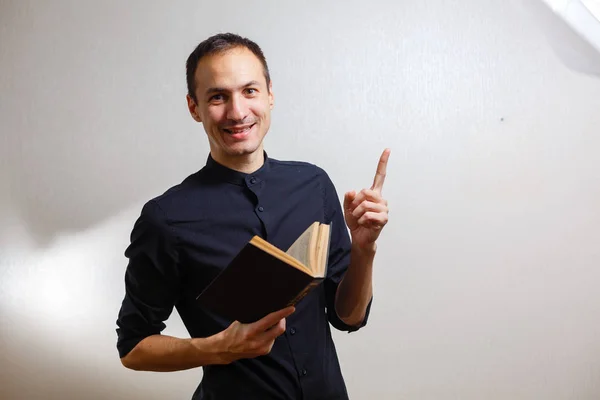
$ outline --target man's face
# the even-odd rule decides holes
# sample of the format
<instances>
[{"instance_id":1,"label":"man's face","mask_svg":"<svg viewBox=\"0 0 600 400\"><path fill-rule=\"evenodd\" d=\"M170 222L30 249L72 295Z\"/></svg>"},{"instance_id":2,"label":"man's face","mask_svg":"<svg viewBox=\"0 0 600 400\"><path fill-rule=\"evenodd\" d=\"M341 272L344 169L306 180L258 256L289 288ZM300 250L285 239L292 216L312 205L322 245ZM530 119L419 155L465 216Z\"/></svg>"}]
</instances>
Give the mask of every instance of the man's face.
<instances>
[{"instance_id":1,"label":"man's face","mask_svg":"<svg viewBox=\"0 0 600 400\"><path fill-rule=\"evenodd\" d=\"M270 112L273 106L273 98L271 87L267 85L262 63L251 51L243 47L238 47L219 54L201 58L195 73L197 104L188 95L188 106L192 115L198 122L202 122L209 139L211 152L216 160L220 162L243 159L262 151L262 142L270 126Z\"/></svg>"}]
</instances>

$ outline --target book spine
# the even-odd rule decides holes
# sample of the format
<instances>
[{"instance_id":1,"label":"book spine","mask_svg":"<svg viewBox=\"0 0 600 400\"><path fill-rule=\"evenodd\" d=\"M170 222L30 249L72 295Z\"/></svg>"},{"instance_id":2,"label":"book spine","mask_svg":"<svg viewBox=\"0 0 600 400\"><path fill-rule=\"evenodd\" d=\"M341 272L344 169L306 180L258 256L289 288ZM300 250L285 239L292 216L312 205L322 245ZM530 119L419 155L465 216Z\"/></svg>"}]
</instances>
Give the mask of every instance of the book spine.
<instances>
[{"instance_id":1,"label":"book spine","mask_svg":"<svg viewBox=\"0 0 600 400\"><path fill-rule=\"evenodd\" d=\"M291 306L296 304L300 301L316 286L323 280L321 279L315 279L308 285L294 298L286 305L286 307Z\"/></svg>"}]
</instances>

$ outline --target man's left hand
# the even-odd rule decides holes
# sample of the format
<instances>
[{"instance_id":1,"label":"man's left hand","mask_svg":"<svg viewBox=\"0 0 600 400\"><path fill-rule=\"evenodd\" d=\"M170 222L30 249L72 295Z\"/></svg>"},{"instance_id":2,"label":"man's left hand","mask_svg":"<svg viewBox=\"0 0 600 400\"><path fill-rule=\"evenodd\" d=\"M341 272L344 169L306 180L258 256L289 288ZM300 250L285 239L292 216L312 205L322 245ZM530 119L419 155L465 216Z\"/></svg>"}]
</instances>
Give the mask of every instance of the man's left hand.
<instances>
[{"instance_id":1,"label":"man's left hand","mask_svg":"<svg viewBox=\"0 0 600 400\"><path fill-rule=\"evenodd\" d=\"M388 223L388 204L381 194L383 185L386 175L387 164L391 151L387 149L381 154L373 184L370 189L364 189L357 193L355 191L347 192L344 198L344 208L345 220L350 231L353 246L356 246L362 250L375 250L375 243L383 228Z\"/></svg>"}]
</instances>

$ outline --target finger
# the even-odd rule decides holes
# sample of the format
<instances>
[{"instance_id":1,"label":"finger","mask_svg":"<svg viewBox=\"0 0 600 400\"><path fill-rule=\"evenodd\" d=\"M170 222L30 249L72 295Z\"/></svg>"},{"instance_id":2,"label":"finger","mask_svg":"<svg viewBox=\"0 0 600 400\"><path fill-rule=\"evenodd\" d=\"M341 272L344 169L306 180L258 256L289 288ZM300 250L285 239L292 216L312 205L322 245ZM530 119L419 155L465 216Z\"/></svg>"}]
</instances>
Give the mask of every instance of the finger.
<instances>
[{"instance_id":1,"label":"finger","mask_svg":"<svg viewBox=\"0 0 600 400\"><path fill-rule=\"evenodd\" d=\"M344 197L344 210L346 210L348 212L352 210L352 206L351 208L354 199L356 195L355 191L349 191L351 192L347 192Z\"/></svg>"},{"instance_id":2,"label":"finger","mask_svg":"<svg viewBox=\"0 0 600 400\"><path fill-rule=\"evenodd\" d=\"M270 329L257 335L253 341L254 345L257 350L257 355L264 355L269 354L274 344L275 340L285 332L285 319L282 319L279 323Z\"/></svg>"},{"instance_id":3,"label":"finger","mask_svg":"<svg viewBox=\"0 0 600 400\"><path fill-rule=\"evenodd\" d=\"M356 207L352 213L353 217L359 219L366 212L387 213L388 209L384 204L376 203L368 201L364 201L357 207Z\"/></svg>"},{"instance_id":4,"label":"finger","mask_svg":"<svg viewBox=\"0 0 600 400\"><path fill-rule=\"evenodd\" d=\"M369 189L363 189L356 195L351 205L352 210L356 208L361 203L366 200L377 203L386 204L387 206L387 201L384 200L379 193L373 190Z\"/></svg>"},{"instance_id":5,"label":"finger","mask_svg":"<svg viewBox=\"0 0 600 400\"><path fill-rule=\"evenodd\" d=\"M387 213L383 213L371 212L365 212L358 220L358 224L362 226L382 228L387 224L388 218Z\"/></svg>"},{"instance_id":6,"label":"finger","mask_svg":"<svg viewBox=\"0 0 600 400\"><path fill-rule=\"evenodd\" d=\"M295 311L295 307L291 306L280 310L276 311L251 324L252 326L252 330L256 332L263 332L267 330L277 324L283 319L289 316Z\"/></svg>"},{"instance_id":7,"label":"finger","mask_svg":"<svg viewBox=\"0 0 600 400\"><path fill-rule=\"evenodd\" d=\"M274 345L276 339L280 336L285 332L285 319L283 319L275 326L271 329L265 332L258 337L257 338L256 343L258 347L257 355L266 355L270 353Z\"/></svg>"},{"instance_id":8,"label":"finger","mask_svg":"<svg viewBox=\"0 0 600 400\"><path fill-rule=\"evenodd\" d=\"M269 329L263 332L259 332L248 341L246 343L248 351L250 357L254 357L269 354L271 351L274 344L275 340L285 332L285 319L282 319L275 325Z\"/></svg>"},{"instance_id":9,"label":"finger","mask_svg":"<svg viewBox=\"0 0 600 400\"><path fill-rule=\"evenodd\" d=\"M280 320L277 324L273 326L260 335L260 340L265 341L271 341L275 339L284 333L286 329L286 320L285 318Z\"/></svg>"},{"instance_id":10,"label":"finger","mask_svg":"<svg viewBox=\"0 0 600 400\"><path fill-rule=\"evenodd\" d=\"M385 149L380 158L377 168L373 183L371 189L381 193L383 185L386 175L387 165L388 161L391 151L390 149Z\"/></svg>"}]
</instances>

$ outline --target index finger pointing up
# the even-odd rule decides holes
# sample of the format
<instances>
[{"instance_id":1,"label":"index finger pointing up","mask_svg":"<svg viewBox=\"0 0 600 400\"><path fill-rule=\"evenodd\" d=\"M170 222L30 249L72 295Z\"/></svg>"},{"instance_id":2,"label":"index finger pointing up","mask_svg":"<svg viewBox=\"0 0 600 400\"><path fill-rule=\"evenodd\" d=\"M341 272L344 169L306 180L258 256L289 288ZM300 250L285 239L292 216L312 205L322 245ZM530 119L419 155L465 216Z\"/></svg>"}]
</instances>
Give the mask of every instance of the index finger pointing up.
<instances>
[{"instance_id":1,"label":"index finger pointing up","mask_svg":"<svg viewBox=\"0 0 600 400\"><path fill-rule=\"evenodd\" d=\"M390 149L385 149L380 158L377 168L376 174L371 189L380 193L381 193L383 185L386 175L387 164L391 151Z\"/></svg>"}]
</instances>

